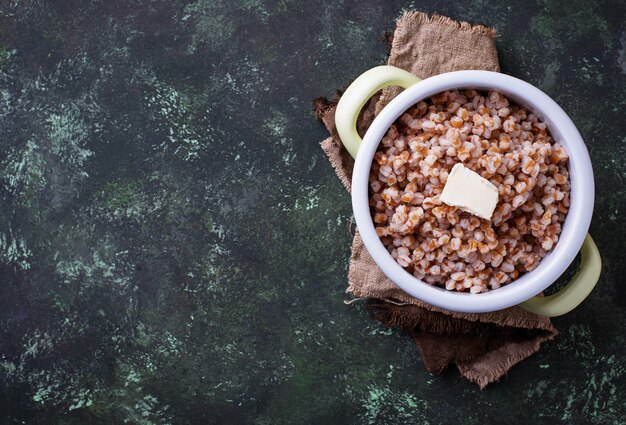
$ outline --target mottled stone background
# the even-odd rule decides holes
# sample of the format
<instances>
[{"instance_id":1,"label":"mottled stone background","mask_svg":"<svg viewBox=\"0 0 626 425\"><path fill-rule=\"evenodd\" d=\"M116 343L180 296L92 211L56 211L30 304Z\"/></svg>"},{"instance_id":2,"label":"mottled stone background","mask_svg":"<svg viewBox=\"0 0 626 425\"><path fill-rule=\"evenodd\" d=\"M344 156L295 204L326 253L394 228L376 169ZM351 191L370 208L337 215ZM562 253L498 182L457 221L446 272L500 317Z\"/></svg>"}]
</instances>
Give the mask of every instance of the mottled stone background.
<instances>
[{"instance_id":1,"label":"mottled stone background","mask_svg":"<svg viewBox=\"0 0 626 425\"><path fill-rule=\"evenodd\" d=\"M626 181L626 9L624 1L424 1L114 0L6 0L0 4L0 424L265 424L536 423L624 424L626 412L626 312L624 192ZM574 312L555 321L562 335L483 392L451 371L439 377L425 372L411 338L372 321L363 305L343 305L350 240L351 203L317 144L327 135L310 110L313 96L328 95L369 68L385 61L386 47L379 37L407 7L436 12L496 27L503 71L533 83L555 98L576 122L590 150L596 174L597 193L592 232L605 260L602 278L594 294Z\"/></svg>"}]
</instances>

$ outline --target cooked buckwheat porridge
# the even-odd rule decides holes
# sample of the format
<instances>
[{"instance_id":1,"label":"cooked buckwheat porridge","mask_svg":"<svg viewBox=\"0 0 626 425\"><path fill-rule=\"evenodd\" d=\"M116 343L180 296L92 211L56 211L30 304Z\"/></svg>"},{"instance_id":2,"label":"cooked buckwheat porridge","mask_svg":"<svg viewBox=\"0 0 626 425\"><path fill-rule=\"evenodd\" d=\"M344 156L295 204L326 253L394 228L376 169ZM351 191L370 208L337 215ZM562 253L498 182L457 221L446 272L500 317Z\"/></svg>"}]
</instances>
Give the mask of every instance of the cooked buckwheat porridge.
<instances>
[{"instance_id":1,"label":"cooked buckwheat porridge","mask_svg":"<svg viewBox=\"0 0 626 425\"><path fill-rule=\"evenodd\" d=\"M378 147L369 176L371 209L377 233L394 259L404 268L422 281L456 291L468 291L475 294L499 288L538 266L539 262L557 243L563 222L568 211L570 186L565 149L552 139L544 123L539 118L495 91L486 93L468 90L444 92L418 103L401 116L390 128ZM451 169L457 162L476 172L498 188L499 199L490 221L482 219L441 202L439 198Z\"/></svg>"}]
</instances>

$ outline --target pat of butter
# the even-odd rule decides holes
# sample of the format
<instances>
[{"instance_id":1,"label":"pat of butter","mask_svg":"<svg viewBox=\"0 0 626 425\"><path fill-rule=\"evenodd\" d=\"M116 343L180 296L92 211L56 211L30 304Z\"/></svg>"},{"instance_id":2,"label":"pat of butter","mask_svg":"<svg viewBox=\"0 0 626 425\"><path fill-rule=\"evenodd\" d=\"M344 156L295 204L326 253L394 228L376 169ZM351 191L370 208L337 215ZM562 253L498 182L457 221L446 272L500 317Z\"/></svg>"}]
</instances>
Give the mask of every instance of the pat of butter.
<instances>
[{"instance_id":1,"label":"pat of butter","mask_svg":"<svg viewBox=\"0 0 626 425\"><path fill-rule=\"evenodd\" d=\"M440 198L441 201L448 205L457 207L464 211L468 212L481 218L489 220L492 215L498 201L498 189L490 182L475 172L464 167L462 163L457 163L450 172Z\"/></svg>"}]
</instances>

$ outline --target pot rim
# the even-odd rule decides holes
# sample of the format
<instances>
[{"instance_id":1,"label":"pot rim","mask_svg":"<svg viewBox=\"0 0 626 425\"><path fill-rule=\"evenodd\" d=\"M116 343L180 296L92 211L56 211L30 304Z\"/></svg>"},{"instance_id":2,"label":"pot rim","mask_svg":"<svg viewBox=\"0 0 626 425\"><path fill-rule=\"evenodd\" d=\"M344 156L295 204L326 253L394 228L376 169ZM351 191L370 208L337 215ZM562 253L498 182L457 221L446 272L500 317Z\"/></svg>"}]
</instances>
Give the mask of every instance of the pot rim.
<instances>
[{"instance_id":1,"label":"pot rim","mask_svg":"<svg viewBox=\"0 0 626 425\"><path fill-rule=\"evenodd\" d=\"M540 293L552 284L567 268L575 258L583 243L591 222L594 202L594 186L593 171L589 154L581 136L573 122L558 104L538 88L517 78L497 72L468 70L445 73L422 80L402 92L387 105L374 120L364 137L356 158L352 178L352 202L356 224L366 248L376 263L389 279L410 295L434 306L457 312L474 313L495 311L516 305ZM380 141L392 123L414 104L433 95L447 90L471 88L481 90L497 90L516 103L526 107L546 123L553 138L565 148L569 156L568 166L570 177L570 208L563 224L559 240L551 252L542 259L538 267L501 288L477 295L446 290L426 283L412 275L399 265L391 256L376 233L369 206L369 174L374 155Z\"/></svg>"}]
</instances>

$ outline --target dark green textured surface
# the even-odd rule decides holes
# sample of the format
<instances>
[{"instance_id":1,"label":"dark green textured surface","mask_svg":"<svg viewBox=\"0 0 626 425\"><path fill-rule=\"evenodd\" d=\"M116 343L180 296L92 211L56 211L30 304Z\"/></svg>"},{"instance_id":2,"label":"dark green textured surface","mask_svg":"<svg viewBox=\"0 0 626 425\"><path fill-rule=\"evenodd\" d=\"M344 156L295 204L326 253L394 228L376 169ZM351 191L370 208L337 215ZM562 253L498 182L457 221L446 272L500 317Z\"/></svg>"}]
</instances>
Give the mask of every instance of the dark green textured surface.
<instances>
[{"instance_id":1,"label":"dark green textured surface","mask_svg":"<svg viewBox=\"0 0 626 425\"><path fill-rule=\"evenodd\" d=\"M626 7L623 1L523 2L514 1L430 2L209 0L55 1L21 0L0 4L0 419L1 424L382 423L547 423L624 424L626 383L624 251L624 185L626 181ZM603 277L597 289L577 311L554 321L562 335L483 392L451 371L439 377L425 372L411 338L372 321L362 305L343 305L350 238L351 203L317 144L327 134L311 113L311 98L331 93L366 69L384 62L386 49L379 37L407 7L436 12L496 27L503 71L533 83L555 98L572 117L589 147L596 174L596 206L591 231L604 257Z\"/></svg>"}]
</instances>

